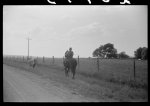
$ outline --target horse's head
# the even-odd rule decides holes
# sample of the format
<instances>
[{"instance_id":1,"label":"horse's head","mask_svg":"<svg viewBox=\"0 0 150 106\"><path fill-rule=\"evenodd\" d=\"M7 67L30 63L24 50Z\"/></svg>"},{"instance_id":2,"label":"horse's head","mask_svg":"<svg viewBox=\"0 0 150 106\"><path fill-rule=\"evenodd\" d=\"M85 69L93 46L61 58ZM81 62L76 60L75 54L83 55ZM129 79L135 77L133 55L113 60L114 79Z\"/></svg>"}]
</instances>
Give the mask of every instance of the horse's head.
<instances>
[{"instance_id":1,"label":"horse's head","mask_svg":"<svg viewBox=\"0 0 150 106\"><path fill-rule=\"evenodd\" d=\"M66 58L63 62L63 63L65 67L69 67L69 62Z\"/></svg>"}]
</instances>

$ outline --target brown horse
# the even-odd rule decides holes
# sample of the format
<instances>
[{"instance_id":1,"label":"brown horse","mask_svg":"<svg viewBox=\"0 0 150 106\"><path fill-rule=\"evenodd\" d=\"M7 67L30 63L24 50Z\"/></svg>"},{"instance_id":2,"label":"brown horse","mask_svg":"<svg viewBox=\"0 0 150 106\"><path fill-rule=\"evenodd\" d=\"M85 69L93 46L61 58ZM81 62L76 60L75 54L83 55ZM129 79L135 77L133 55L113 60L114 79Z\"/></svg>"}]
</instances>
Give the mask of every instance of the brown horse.
<instances>
[{"instance_id":1,"label":"brown horse","mask_svg":"<svg viewBox=\"0 0 150 106\"><path fill-rule=\"evenodd\" d=\"M73 75L72 78L73 80L75 78L75 74L77 63L76 59L72 58L70 59L65 59L63 62L65 69L65 75L68 76L69 76L68 71L69 73L70 69Z\"/></svg>"}]
</instances>

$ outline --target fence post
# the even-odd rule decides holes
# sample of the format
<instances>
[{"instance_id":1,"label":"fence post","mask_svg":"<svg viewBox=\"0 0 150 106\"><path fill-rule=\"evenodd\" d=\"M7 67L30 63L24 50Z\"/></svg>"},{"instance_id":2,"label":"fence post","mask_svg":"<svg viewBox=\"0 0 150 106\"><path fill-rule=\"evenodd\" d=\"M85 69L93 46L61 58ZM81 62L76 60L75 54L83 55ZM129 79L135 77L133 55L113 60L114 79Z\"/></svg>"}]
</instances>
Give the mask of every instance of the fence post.
<instances>
[{"instance_id":1,"label":"fence post","mask_svg":"<svg viewBox=\"0 0 150 106\"><path fill-rule=\"evenodd\" d=\"M43 63L44 61L44 55L43 57Z\"/></svg>"},{"instance_id":2,"label":"fence post","mask_svg":"<svg viewBox=\"0 0 150 106\"><path fill-rule=\"evenodd\" d=\"M10 65L11 61L11 57L9 56L8 62Z\"/></svg>"},{"instance_id":3,"label":"fence post","mask_svg":"<svg viewBox=\"0 0 150 106\"><path fill-rule=\"evenodd\" d=\"M55 61L54 59L54 55L53 57L53 65Z\"/></svg>"},{"instance_id":4,"label":"fence post","mask_svg":"<svg viewBox=\"0 0 150 106\"><path fill-rule=\"evenodd\" d=\"M79 54L78 57L78 70L80 65L79 64Z\"/></svg>"},{"instance_id":5,"label":"fence post","mask_svg":"<svg viewBox=\"0 0 150 106\"><path fill-rule=\"evenodd\" d=\"M99 57L97 57L97 66L99 72Z\"/></svg>"},{"instance_id":6,"label":"fence post","mask_svg":"<svg viewBox=\"0 0 150 106\"><path fill-rule=\"evenodd\" d=\"M78 66L79 64L79 54L78 56Z\"/></svg>"},{"instance_id":7,"label":"fence post","mask_svg":"<svg viewBox=\"0 0 150 106\"><path fill-rule=\"evenodd\" d=\"M134 70L133 69L134 73L134 81L136 77L135 68L135 58L133 62L134 62L133 64L133 68Z\"/></svg>"}]
</instances>

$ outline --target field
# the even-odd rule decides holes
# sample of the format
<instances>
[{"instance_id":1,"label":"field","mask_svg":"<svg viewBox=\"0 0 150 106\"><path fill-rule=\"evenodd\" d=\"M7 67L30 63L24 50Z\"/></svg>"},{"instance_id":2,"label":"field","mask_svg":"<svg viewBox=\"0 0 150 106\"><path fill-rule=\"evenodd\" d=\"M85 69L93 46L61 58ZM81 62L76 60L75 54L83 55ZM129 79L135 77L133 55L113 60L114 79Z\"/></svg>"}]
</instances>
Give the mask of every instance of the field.
<instances>
[{"instance_id":1,"label":"field","mask_svg":"<svg viewBox=\"0 0 150 106\"><path fill-rule=\"evenodd\" d=\"M106 97L110 99L114 99L118 101L147 101L148 97L148 68L147 61L141 60L135 60L135 70L136 74L134 79L133 64L133 60L131 59L124 60L118 59L100 59L99 64L99 70L98 72L97 65L97 61L96 59L88 58L80 58L79 61L76 72L76 79L74 80L80 80L80 81L88 83L89 85L85 87L84 84L79 85L78 87L74 85L78 84L77 83L73 85L71 84L66 86L71 88L75 88L79 92L84 95L91 96L98 98ZM64 74L63 59L61 58L56 58L55 57L54 62L52 58L44 58L44 62L43 63L43 58L38 57L38 64L37 69L43 68L41 69L44 70L37 73L43 75L47 72L45 71L47 68L56 69L58 74L62 73L63 72L62 76L66 75ZM3 63L20 68L22 68L27 70L31 70L28 66L25 61L27 61L25 59L21 58L16 59L12 57L13 58L4 58ZM68 85L68 82L60 81L62 80L58 78L56 79L52 79L59 81L63 83L67 83ZM49 74L52 72L48 72ZM72 80L70 77L70 81Z\"/></svg>"}]
</instances>

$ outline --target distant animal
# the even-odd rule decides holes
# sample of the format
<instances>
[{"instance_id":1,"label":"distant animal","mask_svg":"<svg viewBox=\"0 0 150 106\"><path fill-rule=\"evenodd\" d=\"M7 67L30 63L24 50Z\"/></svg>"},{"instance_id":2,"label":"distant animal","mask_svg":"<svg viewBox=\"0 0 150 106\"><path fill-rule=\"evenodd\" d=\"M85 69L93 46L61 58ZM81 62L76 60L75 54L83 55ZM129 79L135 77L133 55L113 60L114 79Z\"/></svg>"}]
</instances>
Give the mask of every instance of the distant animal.
<instances>
[{"instance_id":1,"label":"distant animal","mask_svg":"<svg viewBox=\"0 0 150 106\"><path fill-rule=\"evenodd\" d=\"M28 61L27 62L29 65L30 66L34 69L37 64L37 60L34 58L30 58L26 60Z\"/></svg>"},{"instance_id":2,"label":"distant animal","mask_svg":"<svg viewBox=\"0 0 150 106\"><path fill-rule=\"evenodd\" d=\"M66 78L67 77L70 75L68 74L70 70L71 70L73 77L72 75L72 79L75 79L75 76L77 63L76 59L72 58L69 59L65 58L63 62L65 71Z\"/></svg>"}]
</instances>

